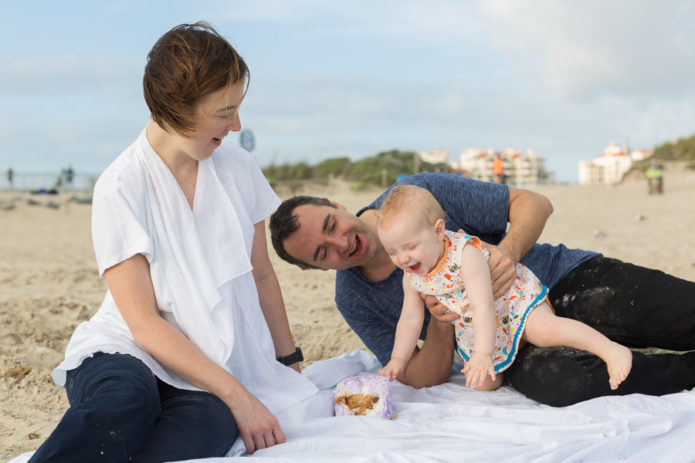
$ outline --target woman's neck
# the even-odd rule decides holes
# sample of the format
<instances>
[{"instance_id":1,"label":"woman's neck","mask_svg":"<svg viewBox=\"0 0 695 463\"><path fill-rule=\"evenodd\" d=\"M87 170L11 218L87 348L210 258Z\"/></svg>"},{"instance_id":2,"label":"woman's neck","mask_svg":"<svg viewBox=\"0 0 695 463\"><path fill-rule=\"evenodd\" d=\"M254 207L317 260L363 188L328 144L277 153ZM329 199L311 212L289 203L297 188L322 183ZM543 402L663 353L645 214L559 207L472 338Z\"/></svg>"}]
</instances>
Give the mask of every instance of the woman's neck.
<instances>
[{"instance_id":1,"label":"woman's neck","mask_svg":"<svg viewBox=\"0 0 695 463\"><path fill-rule=\"evenodd\" d=\"M180 147L178 141L181 136L171 134L163 129L155 122L151 121L146 129L147 140L156 153L162 160L172 173L183 193L191 209L193 209L197 179L198 169L198 161L186 154Z\"/></svg>"},{"instance_id":2,"label":"woman's neck","mask_svg":"<svg viewBox=\"0 0 695 463\"><path fill-rule=\"evenodd\" d=\"M198 161L187 154L181 149L179 141L181 137L180 135L167 132L154 121L150 121L146 129L146 136L151 146L176 178L189 176L191 172L197 172L197 167Z\"/></svg>"}]
</instances>

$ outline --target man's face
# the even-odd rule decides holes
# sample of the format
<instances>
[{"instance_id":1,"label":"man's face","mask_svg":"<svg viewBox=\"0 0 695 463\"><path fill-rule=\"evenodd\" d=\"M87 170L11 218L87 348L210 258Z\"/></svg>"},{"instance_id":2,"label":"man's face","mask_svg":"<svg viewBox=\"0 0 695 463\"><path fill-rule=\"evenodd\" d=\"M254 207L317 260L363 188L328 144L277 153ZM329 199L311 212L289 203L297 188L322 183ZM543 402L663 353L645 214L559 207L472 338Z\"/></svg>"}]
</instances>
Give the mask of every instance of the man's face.
<instances>
[{"instance_id":1,"label":"man's face","mask_svg":"<svg viewBox=\"0 0 695 463\"><path fill-rule=\"evenodd\" d=\"M295 208L293 212L297 219L300 228L284 240L284 248L292 256L311 266L323 269L334 269L338 270L352 267L365 265L376 254L378 242L359 218L342 208L305 204Z\"/></svg>"}]
</instances>

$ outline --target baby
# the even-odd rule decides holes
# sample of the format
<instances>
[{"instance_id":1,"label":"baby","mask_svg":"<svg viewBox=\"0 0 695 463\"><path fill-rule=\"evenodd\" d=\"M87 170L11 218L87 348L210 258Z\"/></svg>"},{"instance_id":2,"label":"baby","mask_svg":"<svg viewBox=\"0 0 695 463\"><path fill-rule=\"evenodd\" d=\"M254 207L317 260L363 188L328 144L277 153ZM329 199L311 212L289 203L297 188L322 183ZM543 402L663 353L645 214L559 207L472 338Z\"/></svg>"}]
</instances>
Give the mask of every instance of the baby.
<instances>
[{"instance_id":1,"label":"baby","mask_svg":"<svg viewBox=\"0 0 695 463\"><path fill-rule=\"evenodd\" d=\"M395 265L404 270L403 282L404 300L391 359L378 374L393 379L398 375L414 351L423 324L424 308L419 293L434 295L452 311L461 316L453 322L455 327L457 350L465 361L466 385L481 390L494 390L502 384L502 372L511 365L521 344L526 341L538 346L567 346L591 352L606 361L611 389L615 390L631 371L632 351L579 321L556 316L547 299L547 289L529 269L521 264L516 264L516 278L510 289L499 298L493 299L492 284L487 262L488 254L478 238L445 230L445 214L438 202L427 190L411 185L401 185L392 189L379 210L377 228L379 239Z\"/></svg>"}]
</instances>

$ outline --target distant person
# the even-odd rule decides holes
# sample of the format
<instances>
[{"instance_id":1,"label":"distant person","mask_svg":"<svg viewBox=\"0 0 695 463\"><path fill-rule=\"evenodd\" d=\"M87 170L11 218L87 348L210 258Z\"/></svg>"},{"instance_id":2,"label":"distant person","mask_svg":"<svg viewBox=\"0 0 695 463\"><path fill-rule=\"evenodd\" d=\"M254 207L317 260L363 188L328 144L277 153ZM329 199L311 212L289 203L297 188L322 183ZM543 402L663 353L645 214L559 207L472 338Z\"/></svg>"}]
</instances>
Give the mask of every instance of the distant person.
<instances>
[{"instance_id":1,"label":"distant person","mask_svg":"<svg viewBox=\"0 0 695 463\"><path fill-rule=\"evenodd\" d=\"M238 436L242 438L248 453L285 442L286 438L274 413L317 393L314 384L299 373L302 356L292 337L278 281L267 253L264 219L280 203L251 154L232 144L221 144L227 134L241 130L239 111L250 79L247 65L234 48L207 23L177 25L160 38L148 54L143 81L145 98L152 118L134 142L121 153L100 176L93 194L92 225L96 261L109 289L96 315L76 328L67 347L65 359L52 373L55 383L66 388L70 406L51 435L34 454L30 462L164 462L224 456Z\"/></svg>"},{"instance_id":2,"label":"distant person","mask_svg":"<svg viewBox=\"0 0 695 463\"><path fill-rule=\"evenodd\" d=\"M74 177L74 171L71 166L68 166L68 167L65 172L65 175L66 187L71 189L73 181Z\"/></svg>"},{"instance_id":3,"label":"distant person","mask_svg":"<svg viewBox=\"0 0 695 463\"><path fill-rule=\"evenodd\" d=\"M6 176L8 184L9 189L13 189L14 187L14 170L10 167L9 166L6 172Z\"/></svg>"},{"instance_id":4,"label":"distant person","mask_svg":"<svg viewBox=\"0 0 695 463\"><path fill-rule=\"evenodd\" d=\"M547 289L526 266L517 262L515 282L504 294L494 299L487 260L489 253L476 237L445 230L445 214L438 202L427 190L413 185L401 185L392 189L381 204L377 219L377 235L394 265L404 271L403 282L404 302L397 326L391 360L378 374L393 379L403 370L415 348L422 328L425 312L419 293L434 296L452 312L460 316L454 322L457 350L465 361L466 385L481 390L494 390L502 384L502 372L511 365L522 343L527 342L540 347L566 346L591 352L606 361L611 389L615 390L628 375L632 358L630 350L614 342L587 325L572 319L555 316L547 298Z\"/></svg>"},{"instance_id":5,"label":"distant person","mask_svg":"<svg viewBox=\"0 0 695 463\"><path fill-rule=\"evenodd\" d=\"M652 159L648 168L645 173L648 183L648 194L663 194L663 178L664 174L663 169L663 165L659 164L656 159Z\"/></svg>"},{"instance_id":6,"label":"distant person","mask_svg":"<svg viewBox=\"0 0 695 463\"><path fill-rule=\"evenodd\" d=\"M505 293L515 281L517 262L526 265L549 290L549 301L558 316L574 319L591 326L613 341L635 348L654 347L688 352L674 354L634 351L631 372L617 390L611 390L604 362L592 354L580 350L556 347L542 348L528 344L520 349L515 361L505 373L505 381L526 396L548 405L563 406L600 396L636 393L662 395L695 387L695 327L695 283L674 277L661 271L626 263L591 251L536 243L553 209L549 200L540 193L443 173L425 173L408 177L398 184L412 184L427 189L446 212L446 228L451 231L461 230L480 239L490 254L488 262L495 298ZM286 199L270 219L272 243L280 258L305 269L336 269L335 299L337 307L349 325L383 365L387 365L393 348L396 328L403 305L403 271L393 264L378 237L375 221L385 193L354 214L324 198L301 196ZM423 296L432 318L427 313L419 336L426 341L413 354L398 378L401 382L417 387L431 386L448 381L454 356L455 338L451 322L459 317L431 296Z\"/></svg>"},{"instance_id":7,"label":"distant person","mask_svg":"<svg viewBox=\"0 0 695 463\"><path fill-rule=\"evenodd\" d=\"M492 181L495 183L502 184L506 183L506 178L504 170L503 160L500 154L496 153L495 157L492 164L492 173L493 171Z\"/></svg>"}]
</instances>

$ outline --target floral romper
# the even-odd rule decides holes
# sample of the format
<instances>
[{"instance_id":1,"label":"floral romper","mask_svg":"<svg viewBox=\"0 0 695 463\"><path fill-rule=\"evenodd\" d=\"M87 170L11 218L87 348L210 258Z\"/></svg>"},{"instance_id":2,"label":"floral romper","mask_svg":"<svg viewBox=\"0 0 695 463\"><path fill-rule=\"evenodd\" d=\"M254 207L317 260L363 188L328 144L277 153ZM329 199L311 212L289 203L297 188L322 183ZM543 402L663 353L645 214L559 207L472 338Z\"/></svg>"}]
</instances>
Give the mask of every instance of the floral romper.
<instances>
[{"instance_id":1,"label":"floral romper","mask_svg":"<svg viewBox=\"0 0 695 463\"><path fill-rule=\"evenodd\" d=\"M487 261L490 253L482 247L479 238L468 235L446 231L445 236L446 247L444 255L433 270L423 277L407 272L408 282L419 292L434 295L452 311L460 315L460 318L452 322L455 327L457 350L464 360L468 361L474 350L472 316L461 276L461 260L463 247L470 243L482 251ZM493 364L496 372L502 372L512 364L518 350L521 337L528 314L538 305L546 299L547 289L527 266L517 263L516 268L516 279L511 288L503 295L494 301L497 327L495 345L493 353Z\"/></svg>"}]
</instances>

